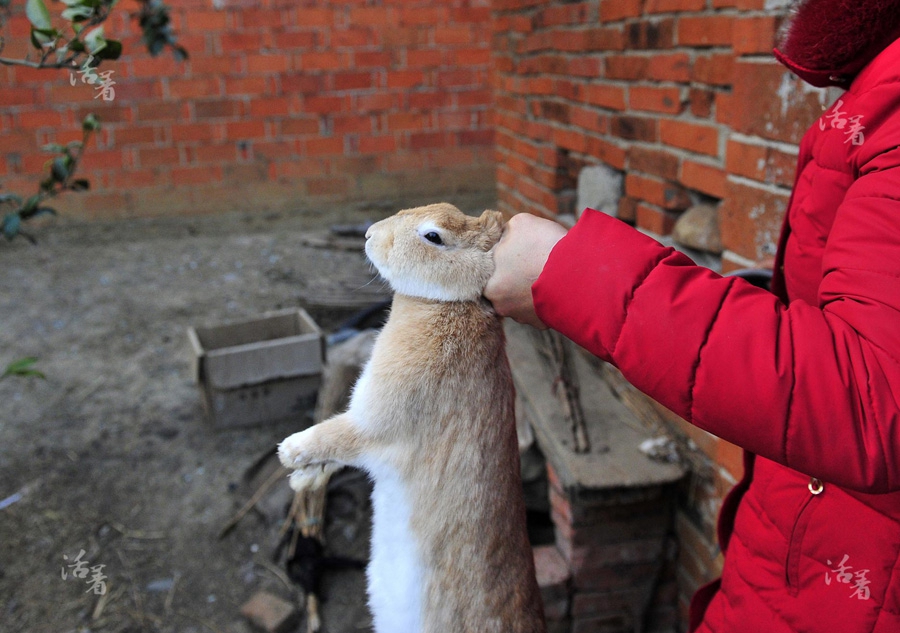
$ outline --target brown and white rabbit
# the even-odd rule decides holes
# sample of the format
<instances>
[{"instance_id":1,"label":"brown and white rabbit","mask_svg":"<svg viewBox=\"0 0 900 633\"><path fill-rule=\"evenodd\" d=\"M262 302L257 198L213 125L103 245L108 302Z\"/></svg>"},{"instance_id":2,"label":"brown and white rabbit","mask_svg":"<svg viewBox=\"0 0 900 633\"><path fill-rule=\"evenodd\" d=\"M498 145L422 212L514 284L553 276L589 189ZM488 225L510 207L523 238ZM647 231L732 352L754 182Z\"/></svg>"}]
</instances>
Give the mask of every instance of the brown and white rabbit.
<instances>
[{"instance_id":1,"label":"brown and white rabbit","mask_svg":"<svg viewBox=\"0 0 900 633\"><path fill-rule=\"evenodd\" d=\"M353 391L348 411L285 439L278 448L283 465L297 470L290 479L295 490L322 483L321 474L349 464L367 471L374 482L371 560L367 570L369 602L377 633L543 633L546 629L526 528L514 415L514 392L501 322L481 293L493 270L492 249L502 234L501 214L487 210L478 218L466 216L452 205L443 203L407 210L374 224L367 232L366 254L395 292L391 314Z\"/></svg>"}]
</instances>

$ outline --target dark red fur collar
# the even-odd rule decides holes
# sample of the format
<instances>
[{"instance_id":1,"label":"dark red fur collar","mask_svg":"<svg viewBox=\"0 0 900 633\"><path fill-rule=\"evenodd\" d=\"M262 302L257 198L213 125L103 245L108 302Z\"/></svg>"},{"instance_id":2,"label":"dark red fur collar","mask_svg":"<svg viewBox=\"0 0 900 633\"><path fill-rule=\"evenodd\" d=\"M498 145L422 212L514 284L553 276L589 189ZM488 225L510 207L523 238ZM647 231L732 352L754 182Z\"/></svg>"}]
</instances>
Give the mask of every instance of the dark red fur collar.
<instances>
[{"instance_id":1,"label":"dark red fur collar","mask_svg":"<svg viewBox=\"0 0 900 633\"><path fill-rule=\"evenodd\" d=\"M815 86L836 85L846 87L855 75L882 50L900 35L900 0L806 0L797 4L792 18L782 33L775 53L776 57L802 78Z\"/></svg>"}]
</instances>

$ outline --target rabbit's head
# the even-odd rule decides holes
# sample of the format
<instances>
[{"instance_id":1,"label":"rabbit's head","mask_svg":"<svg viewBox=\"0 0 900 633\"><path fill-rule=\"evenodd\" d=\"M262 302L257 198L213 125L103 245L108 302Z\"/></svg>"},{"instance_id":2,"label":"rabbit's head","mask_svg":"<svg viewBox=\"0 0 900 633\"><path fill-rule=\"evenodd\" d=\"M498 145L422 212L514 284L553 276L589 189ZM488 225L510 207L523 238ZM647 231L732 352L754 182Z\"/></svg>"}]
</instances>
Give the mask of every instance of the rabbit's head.
<instances>
[{"instance_id":1,"label":"rabbit's head","mask_svg":"<svg viewBox=\"0 0 900 633\"><path fill-rule=\"evenodd\" d=\"M451 204L440 203L402 211L371 226L367 232L365 249L368 257L382 276L397 293L441 301L466 301L479 299L494 269L492 248L500 240L503 224L501 213L487 210L479 217L467 216Z\"/></svg>"}]
</instances>

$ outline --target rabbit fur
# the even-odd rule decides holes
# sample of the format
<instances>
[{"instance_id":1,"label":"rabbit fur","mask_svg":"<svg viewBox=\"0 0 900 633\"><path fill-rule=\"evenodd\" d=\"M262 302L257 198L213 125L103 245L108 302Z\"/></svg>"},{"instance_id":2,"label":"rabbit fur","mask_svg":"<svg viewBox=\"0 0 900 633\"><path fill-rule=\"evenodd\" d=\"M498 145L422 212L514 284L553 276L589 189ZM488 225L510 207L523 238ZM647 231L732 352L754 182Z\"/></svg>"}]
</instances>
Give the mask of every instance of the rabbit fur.
<instances>
[{"instance_id":1,"label":"rabbit fur","mask_svg":"<svg viewBox=\"0 0 900 633\"><path fill-rule=\"evenodd\" d=\"M493 270L492 249L502 234L503 222L500 213L486 210L479 218L467 216L451 205L443 203L407 210L374 224L367 232L366 254L395 292L390 317L379 335L371 357L354 388L348 411L285 439L278 448L282 464L295 470L290 483L296 489L321 485L326 474L347 464L367 471L373 480L373 526L371 559L367 571L369 603L377 633L543 633L545 629L541 599L535 577L532 550L527 537L514 414L514 392L501 321L481 293Z\"/></svg>"}]
</instances>

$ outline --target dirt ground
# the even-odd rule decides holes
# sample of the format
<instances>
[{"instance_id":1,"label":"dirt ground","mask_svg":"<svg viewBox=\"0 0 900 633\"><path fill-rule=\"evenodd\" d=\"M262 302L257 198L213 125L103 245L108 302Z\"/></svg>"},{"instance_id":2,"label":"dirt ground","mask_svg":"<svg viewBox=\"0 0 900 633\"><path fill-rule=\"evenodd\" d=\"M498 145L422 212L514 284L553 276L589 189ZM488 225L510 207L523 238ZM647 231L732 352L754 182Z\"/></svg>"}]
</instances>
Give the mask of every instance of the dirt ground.
<instances>
[{"instance_id":1,"label":"dirt ground","mask_svg":"<svg viewBox=\"0 0 900 633\"><path fill-rule=\"evenodd\" d=\"M276 556L278 532L290 494L286 482L222 539L219 532L254 490L245 477L248 467L304 421L244 430L214 431L204 420L200 397L189 370L188 326L238 319L285 307L304 306L327 331L357 310L334 307L343 295L364 306L387 296L353 243L323 247L327 218L311 228L307 218L267 215L83 224L59 222L39 230L37 247L22 240L0 245L0 370L16 358L35 356L47 379L11 378L0 381L0 507L0 595L0 632L134 631L247 633L251 628L238 609L260 588L302 605L302 591L285 582L284 566ZM368 545L368 502L365 480L351 473L333 482L326 543L332 553L364 559ZM324 587L323 630L333 633L370 630L362 571L329 571ZM93 570L87 577L76 577L77 569Z\"/></svg>"}]
</instances>

